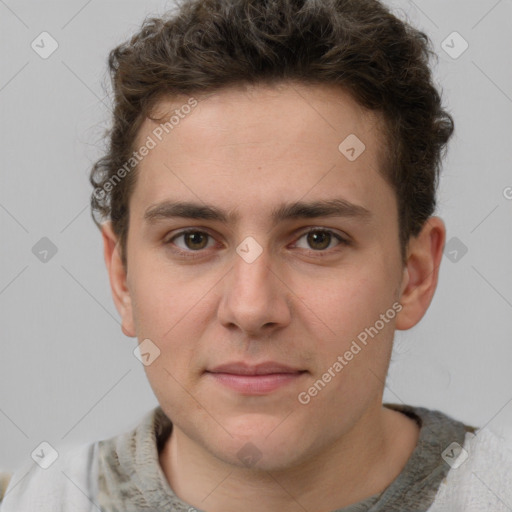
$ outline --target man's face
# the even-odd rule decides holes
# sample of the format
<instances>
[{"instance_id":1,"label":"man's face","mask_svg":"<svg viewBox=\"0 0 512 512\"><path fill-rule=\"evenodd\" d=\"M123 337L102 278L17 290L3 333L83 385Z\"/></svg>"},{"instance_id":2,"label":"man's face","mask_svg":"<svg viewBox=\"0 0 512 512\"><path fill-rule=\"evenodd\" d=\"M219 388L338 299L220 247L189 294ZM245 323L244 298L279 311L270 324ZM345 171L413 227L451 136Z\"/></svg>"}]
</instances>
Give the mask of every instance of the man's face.
<instances>
[{"instance_id":1,"label":"man's face","mask_svg":"<svg viewBox=\"0 0 512 512\"><path fill-rule=\"evenodd\" d=\"M278 88L226 89L201 101L141 161L130 205L127 262L128 307L123 319L124 328L142 341L149 338L161 352L145 371L161 406L174 424L175 432L223 461L241 465L245 454L259 459L258 466L267 469L287 468L323 451L379 410L391 349L395 321L392 307L400 297L403 273L400 257L397 209L394 191L377 171L382 164L382 129L378 118L361 109L348 94L332 87L285 84ZM137 147L145 142L159 123L146 120L139 133ZM171 112L188 100L160 103L159 113ZM337 214L321 212L319 206L340 206ZM365 151L353 137L339 150L339 144L353 133L365 146ZM183 202L195 208L172 207Z\"/></svg>"}]
</instances>

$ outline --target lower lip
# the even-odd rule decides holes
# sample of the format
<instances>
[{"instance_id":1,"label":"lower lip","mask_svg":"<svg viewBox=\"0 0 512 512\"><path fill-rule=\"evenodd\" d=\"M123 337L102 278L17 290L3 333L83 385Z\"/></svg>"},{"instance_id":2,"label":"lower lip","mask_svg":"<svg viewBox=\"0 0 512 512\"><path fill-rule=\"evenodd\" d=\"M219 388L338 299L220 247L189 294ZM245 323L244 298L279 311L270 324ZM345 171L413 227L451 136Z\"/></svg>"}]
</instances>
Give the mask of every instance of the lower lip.
<instances>
[{"instance_id":1,"label":"lower lip","mask_svg":"<svg viewBox=\"0 0 512 512\"><path fill-rule=\"evenodd\" d=\"M304 372L296 373L269 374L265 375L242 375L223 373L214 373L208 372L214 379L225 386L234 390L240 393L251 395L259 395L269 393L287 385L295 381L301 377Z\"/></svg>"}]
</instances>

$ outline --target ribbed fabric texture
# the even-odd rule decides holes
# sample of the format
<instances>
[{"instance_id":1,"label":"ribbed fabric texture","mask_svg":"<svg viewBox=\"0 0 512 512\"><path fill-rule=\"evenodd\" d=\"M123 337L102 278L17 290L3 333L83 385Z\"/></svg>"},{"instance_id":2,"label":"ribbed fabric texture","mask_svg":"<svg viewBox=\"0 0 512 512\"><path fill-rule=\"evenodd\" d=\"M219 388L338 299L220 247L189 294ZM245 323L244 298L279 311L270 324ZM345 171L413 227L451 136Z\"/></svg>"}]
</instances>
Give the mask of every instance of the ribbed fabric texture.
<instances>
[{"instance_id":1,"label":"ribbed fabric texture","mask_svg":"<svg viewBox=\"0 0 512 512\"><path fill-rule=\"evenodd\" d=\"M139 425L130 431L105 441L83 444L67 450L61 450L58 460L46 470L31 462L14 473L0 507L0 512L191 512L197 511L181 500L171 490L158 461L158 451L171 433L172 425L159 406L145 416ZM407 414L421 423L419 443L400 474L382 493L335 512L421 512L512 512L512 452L501 438L487 428L471 433L472 429L438 411L416 407L384 404L389 407ZM467 459L459 468L451 467L441 455L454 442L462 445L467 454Z\"/></svg>"},{"instance_id":2,"label":"ribbed fabric texture","mask_svg":"<svg viewBox=\"0 0 512 512\"><path fill-rule=\"evenodd\" d=\"M134 512L155 510L167 510L175 512L190 512L191 506L177 497L170 487L158 461L158 451L172 431L172 424L160 407L156 407L135 430L99 443L99 489L98 502L104 512ZM416 420L421 429L417 446L399 476L382 493L334 512L426 511L432 504L440 484L451 468L440 455L453 441L463 445L467 429L464 424L451 418L440 412L423 408L393 404L385 404L390 408L397 410Z\"/></svg>"}]
</instances>

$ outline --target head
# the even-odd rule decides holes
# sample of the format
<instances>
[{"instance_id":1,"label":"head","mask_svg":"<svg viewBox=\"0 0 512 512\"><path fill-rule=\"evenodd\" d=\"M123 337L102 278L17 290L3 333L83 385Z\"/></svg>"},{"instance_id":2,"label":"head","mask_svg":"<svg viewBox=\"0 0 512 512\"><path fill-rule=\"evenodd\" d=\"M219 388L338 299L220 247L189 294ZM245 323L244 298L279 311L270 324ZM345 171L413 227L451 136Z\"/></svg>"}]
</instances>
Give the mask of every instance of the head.
<instances>
[{"instance_id":1,"label":"head","mask_svg":"<svg viewBox=\"0 0 512 512\"><path fill-rule=\"evenodd\" d=\"M421 320L434 294L445 235L442 220L432 216L442 154L454 126L431 79L428 37L395 17L377 1L281 1L272 2L204 0L183 2L175 13L146 20L138 33L110 53L109 63L114 91L114 113L107 154L96 163L91 172L93 213L102 230L114 301L122 317L123 333L156 346L160 355L145 369L155 394L177 430L217 457L236 464L238 450L250 441L261 450L267 468L284 468L317 453L361 421L381 400L395 329L408 329ZM235 390L219 367L235 361L254 367L267 362L285 364L298 374L272 389ZM331 414L334 409L344 411L341 418Z\"/></svg>"}]
</instances>

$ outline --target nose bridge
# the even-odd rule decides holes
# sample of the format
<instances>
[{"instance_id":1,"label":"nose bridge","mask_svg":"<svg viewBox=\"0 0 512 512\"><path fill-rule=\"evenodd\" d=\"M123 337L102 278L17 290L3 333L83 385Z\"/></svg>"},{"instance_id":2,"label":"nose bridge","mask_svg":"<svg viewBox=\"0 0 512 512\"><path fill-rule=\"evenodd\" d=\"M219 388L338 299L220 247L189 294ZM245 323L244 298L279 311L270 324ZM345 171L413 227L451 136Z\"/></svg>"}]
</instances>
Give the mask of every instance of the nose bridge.
<instances>
[{"instance_id":1,"label":"nose bridge","mask_svg":"<svg viewBox=\"0 0 512 512\"><path fill-rule=\"evenodd\" d=\"M239 300L249 299L253 301L254 306L258 306L258 302L264 298L269 299L272 294L272 273L269 267L271 264L269 250L260 245L253 237L248 237L238 245L236 252L234 259L233 270L230 286L232 292L235 293Z\"/></svg>"}]
</instances>

